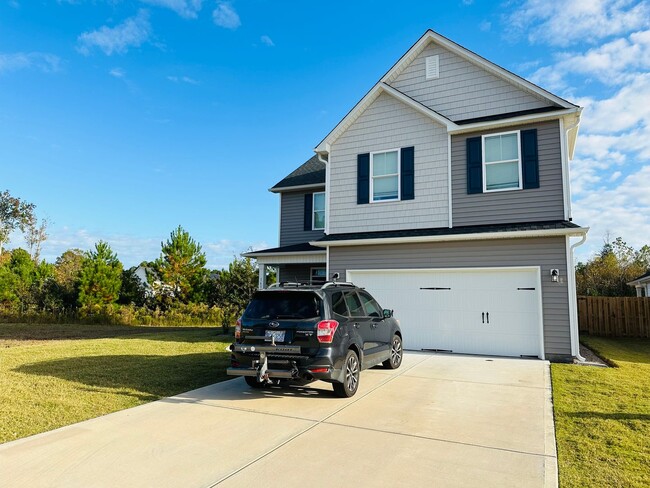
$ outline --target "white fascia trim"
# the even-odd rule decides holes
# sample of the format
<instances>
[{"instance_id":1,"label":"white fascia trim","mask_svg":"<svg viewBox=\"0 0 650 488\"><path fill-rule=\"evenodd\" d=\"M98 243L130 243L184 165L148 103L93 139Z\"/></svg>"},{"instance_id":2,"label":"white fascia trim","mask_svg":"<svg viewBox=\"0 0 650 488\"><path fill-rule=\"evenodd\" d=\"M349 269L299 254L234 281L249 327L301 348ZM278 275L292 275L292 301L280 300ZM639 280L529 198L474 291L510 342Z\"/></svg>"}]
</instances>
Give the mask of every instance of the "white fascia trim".
<instances>
[{"instance_id":1,"label":"white fascia trim","mask_svg":"<svg viewBox=\"0 0 650 488\"><path fill-rule=\"evenodd\" d=\"M541 97L563 107L568 108L574 107L574 105L522 78L487 60L429 29L416 43L381 80L383 82L390 81L394 79L416 55L421 52L428 43L432 41L444 48L456 54L474 64L478 65L491 73Z\"/></svg>"},{"instance_id":2,"label":"white fascia trim","mask_svg":"<svg viewBox=\"0 0 650 488\"><path fill-rule=\"evenodd\" d=\"M323 188L325 187L325 183L317 183L315 184L302 185L290 186L291 187L271 188L267 190L270 192L275 193L279 193L288 192L306 189L310 189Z\"/></svg>"},{"instance_id":3,"label":"white fascia trim","mask_svg":"<svg viewBox=\"0 0 650 488\"><path fill-rule=\"evenodd\" d=\"M251 252L243 253L240 255L244 257L257 258L267 256L277 257L278 256L286 256L284 257L297 256L309 255L318 256L325 256L327 252L323 251L309 251L293 252L289 253L285 252L275 252L271 253L257 252Z\"/></svg>"},{"instance_id":4,"label":"white fascia trim","mask_svg":"<svg viewBox=\"0 0 650 488\"><path fill-rule=\"evenodd\" d=\"M464 125L456 125L456 129L449 130L450 134L454 135L477 131L503 127L519 124L552 120L581 111L580 107L571 109L562 109L555 111L536 114L523 115L514 117L491 121L473 123Z\"/></svg>"},{"instance_id":5,"label":"white fascia trim","mask_svg":"<svg viewBox=\"0 0 650 488\"><path fill-rule=\"evenodd\" d=\"M310 242L311 245L319 247L332 247L387 244L398 244L409 243L432 242L467 241L541 237L574 236L579 236L586 235L590 228L581 227L572 229L557 229L526 231L496 232L451 235L433 236L423 236L384 238L361 239L334 241L325 242L317 241Z\"/></svg>"},{"instance_id":6,"label":"white fascia trim","mask_svg":"<svg viewBox=\"0 0 650 488\"><path fill-rule=\"evenodd\" d=\"M380 81L371 89L339 123L314 150L317 154L328 153L332 144L344 133L372 103L382 93L387 93L415 110L427 116L444 127L449 131L459 128L457 124L434 111L390 86Z\"/></svg>"},{"instance_id":7,"label":"white fascia trim","mask_svg":"<svg viewBox=\"0 0 650 488\"><path fill-rule=\"evenodd\" d=\"M562 178L563 194L564 220L569 220L570 216L570 200L569 193L568 170L567 143L567 135L564 129L564 118L559 118L560 140L561 171Z\"/></svg>"}]
</instances>

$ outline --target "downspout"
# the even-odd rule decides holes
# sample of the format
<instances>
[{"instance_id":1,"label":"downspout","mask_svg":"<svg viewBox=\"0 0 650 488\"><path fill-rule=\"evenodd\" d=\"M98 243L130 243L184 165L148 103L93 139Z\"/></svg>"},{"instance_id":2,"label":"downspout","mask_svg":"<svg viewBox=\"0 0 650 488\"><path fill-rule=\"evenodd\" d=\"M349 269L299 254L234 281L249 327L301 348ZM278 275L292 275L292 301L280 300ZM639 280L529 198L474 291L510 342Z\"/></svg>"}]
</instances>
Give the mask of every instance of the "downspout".
<instances>
[{"instance_id":1,"label":"downspout","mask_svg":"<svg viewBox=\"0 0 650 488\"><path fill-rule=\"evenodd\" d=\"M575 346L574 357L580 362L586 362L585 358L580 355L579 346L578 314L577 309L577 295L575 279L574 253L574 249L583 244L586 240L587 235L584 233L579 241L570 246L571 271L570 298L573 302L571 322L572 328L572 341Z\"/></svg>"}]
</instances>

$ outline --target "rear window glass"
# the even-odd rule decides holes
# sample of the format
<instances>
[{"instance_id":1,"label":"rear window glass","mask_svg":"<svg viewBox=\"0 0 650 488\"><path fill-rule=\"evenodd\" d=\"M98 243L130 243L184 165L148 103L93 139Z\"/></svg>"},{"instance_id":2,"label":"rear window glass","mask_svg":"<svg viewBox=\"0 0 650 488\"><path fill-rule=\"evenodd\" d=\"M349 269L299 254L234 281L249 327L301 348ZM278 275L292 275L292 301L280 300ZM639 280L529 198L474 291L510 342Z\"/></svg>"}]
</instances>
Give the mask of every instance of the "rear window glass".
<instances>
[{"instance_id":1,"label":"rear window glass","mask_svg":"<svg viewBox=\"0 0 650 488\"><path fill-rule=\"evenodd\" d=\"M320 317L321 313L321 301L319 297L312 293L288 292L271 292L269 293L256 293L253 299L244 312L243 317L249 319L307 319Z\"/></svg>"}]
</instances>

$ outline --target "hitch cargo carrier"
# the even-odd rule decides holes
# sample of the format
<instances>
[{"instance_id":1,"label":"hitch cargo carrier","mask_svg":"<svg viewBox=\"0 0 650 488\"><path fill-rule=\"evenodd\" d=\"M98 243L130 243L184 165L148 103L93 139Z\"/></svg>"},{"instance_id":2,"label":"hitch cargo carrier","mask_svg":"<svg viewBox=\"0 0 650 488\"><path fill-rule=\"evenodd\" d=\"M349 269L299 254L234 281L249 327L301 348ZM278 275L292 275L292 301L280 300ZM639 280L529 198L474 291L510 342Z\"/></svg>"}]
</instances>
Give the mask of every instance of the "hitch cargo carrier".
<instances>
[{"instance_id":1,"label":"hitch cargo carrier","mask_svg":"<svg viewBox=\"0 0 650 488\"><path fill-rule=\"evenodd\" d=\"M294 361L277 361L271 360L271 362L282 363L290 369L269 369L269 364L268 353L279 354L300 354L300 346L257 345L235 344L231 346L233 352L252 353L259 353L259 359L253 360L252 367L233 367L227 368L227 374L234 376L245 376L256 377L259 382L266 382L271 379L294 379L298 377L299 371Z\"/></svg>"}]
</instances>

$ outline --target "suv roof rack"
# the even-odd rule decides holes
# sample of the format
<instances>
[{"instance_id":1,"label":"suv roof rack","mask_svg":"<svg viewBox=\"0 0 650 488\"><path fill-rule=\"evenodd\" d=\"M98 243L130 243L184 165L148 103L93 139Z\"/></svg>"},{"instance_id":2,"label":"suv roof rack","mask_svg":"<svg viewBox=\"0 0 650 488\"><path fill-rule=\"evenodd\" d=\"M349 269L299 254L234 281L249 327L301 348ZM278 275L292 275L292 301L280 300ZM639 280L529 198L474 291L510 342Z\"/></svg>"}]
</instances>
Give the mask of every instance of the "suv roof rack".
<instances>
[{"instance_id":1,"label":"suv roof rack","mask_svg":"<svg viewBox=\"0 0 650 488\"><path fill-rule=\"evenodd\" d=\"M329 281L322 285L321 289L325 289L331 287L345 286L346 287L353 287L357 286L350 282L345 282Z\"/></svg>"},{"instance_id":2,"label":"suv roof rack","mask_svg":"<svg viewBox=\"0 0 650 488\"><path fill-rule=\"evenodd\" d=\"M279 283L275 283L268 286L267 289L274 288L281 288L288 287L286 288L292 287L296 288L301 287L309 287L310 285L306 283L294 282L281 282Z\"/></svg>"}]
</instances>

